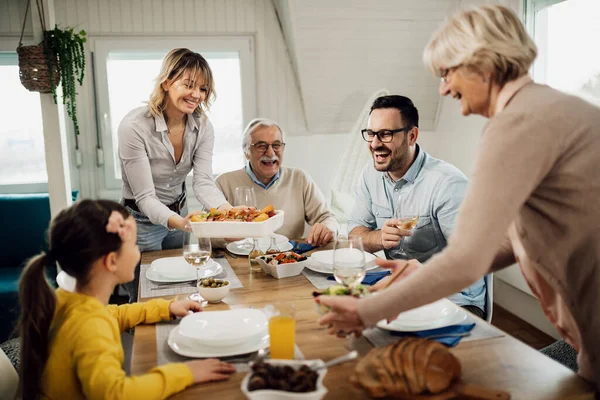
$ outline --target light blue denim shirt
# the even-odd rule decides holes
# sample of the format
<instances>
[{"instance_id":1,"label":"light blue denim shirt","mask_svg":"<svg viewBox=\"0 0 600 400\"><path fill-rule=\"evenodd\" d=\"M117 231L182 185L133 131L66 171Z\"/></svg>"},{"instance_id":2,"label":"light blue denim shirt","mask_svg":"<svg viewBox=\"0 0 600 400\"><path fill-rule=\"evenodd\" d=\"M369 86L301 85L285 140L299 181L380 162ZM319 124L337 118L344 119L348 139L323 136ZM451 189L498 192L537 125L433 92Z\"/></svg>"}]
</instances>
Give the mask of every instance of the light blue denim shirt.
<instances>
[{"instance_id":1,"label":"light blue denim shirt","mask_svg":"<svg viewBox=\"0 0 600 400\"><path fill-rule=\"evenodd\" d=\"M252 170L249 161L246 165L245 170L254 183L255 183L266 190L270 188L279 178L280 174L280 173L279 169L277 172L271 180L267 185L264 185L256 176Z\"/></svg>"},{"instance_id":2,"label":"light blue denim shirt","mask_svg":"<svg viewBox=\"0 0 600 400\"><path fill-rule=\"evenodd\" d=\"M386 221L394 217L394 210L399 197L404 201L409 198L419 217L418 224L411 237L404 237L404 251L412 258L424 262L444 248L453 229L460 204L463 198L468 181L464 174L451 164L431 157L417 145L417 157L404 176L395 183L386 172L377 171L371 161L363 170L357 188L355 205L348 221L348 231L360 226L368 227L373 230L381 229ZM475 305L483 309L485 305L485 285L483 278L459 293L449 296L450 300L459 305ZM394 249L385 250L386 258L395 258Z\"/></svg>"}]
</instances>

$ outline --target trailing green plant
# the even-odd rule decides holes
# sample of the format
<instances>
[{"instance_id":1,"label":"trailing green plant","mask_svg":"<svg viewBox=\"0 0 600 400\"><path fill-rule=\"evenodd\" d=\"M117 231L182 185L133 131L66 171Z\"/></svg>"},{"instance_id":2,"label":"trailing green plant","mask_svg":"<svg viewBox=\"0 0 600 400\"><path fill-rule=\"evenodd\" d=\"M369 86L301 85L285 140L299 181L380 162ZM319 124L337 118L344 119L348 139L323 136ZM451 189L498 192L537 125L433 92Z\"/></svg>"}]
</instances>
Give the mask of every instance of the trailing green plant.
<instances>
[{"instance_id":1,"label":"trailing green plant","mask_svg":"<svg viewBox=\"0 0 600 400\"><path fill-rule=\"evenodd\" d=\"M66 107L67 113L73 122L76 135L79 135L79 127L77 117L76 97L77 93L76 88L76 81L81 86L84 78L85 62L84 44L86 41L86 32L83 30L75 33L73 27L63 31L56 26L53 30L44 31L44 47L50 71L50 78L52 91L55 104L57 104L56 86L52 76L52 64L55 54L62 83L62 87L63 103Z\"/></svg>"}]
</instances>

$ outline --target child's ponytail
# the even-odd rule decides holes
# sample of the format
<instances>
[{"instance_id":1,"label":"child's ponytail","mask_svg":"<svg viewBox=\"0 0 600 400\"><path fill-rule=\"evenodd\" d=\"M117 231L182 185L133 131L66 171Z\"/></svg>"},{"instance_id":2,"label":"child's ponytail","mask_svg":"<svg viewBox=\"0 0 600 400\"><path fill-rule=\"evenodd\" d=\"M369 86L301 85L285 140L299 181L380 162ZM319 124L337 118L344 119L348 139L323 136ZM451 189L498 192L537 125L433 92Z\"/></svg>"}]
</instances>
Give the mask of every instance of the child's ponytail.
<instances>
[{"instance_id":1,"label":"child's ponytail","mask_svg":"<svg viewBox=\"0 0 600 400\"><path fill-rule=\"evenodd\" d=\"M45 266L53 261L48 254L43 253L30 259L21 276L19 287L19 293L21 305L20 333L21 337L20 358L20 395L23 400L31 400L40 398L40 384L42 375L48 356L48 348L49 344L48 335L51 322L54 314L56 303L55 293L46 280L45 273Z\"/></svg>"}]
</instances>

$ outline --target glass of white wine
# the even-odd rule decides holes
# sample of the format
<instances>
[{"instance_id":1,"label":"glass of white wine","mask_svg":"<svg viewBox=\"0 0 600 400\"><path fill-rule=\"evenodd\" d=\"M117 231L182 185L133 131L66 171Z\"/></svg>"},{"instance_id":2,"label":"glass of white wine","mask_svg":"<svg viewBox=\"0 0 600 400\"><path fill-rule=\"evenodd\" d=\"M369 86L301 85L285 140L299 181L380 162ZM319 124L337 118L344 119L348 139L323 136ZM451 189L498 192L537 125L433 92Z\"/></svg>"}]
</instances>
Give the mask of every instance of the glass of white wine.
<instances>
[{"instance_id":1,"label":"glass of white wine","mask_svg":"<svg viewBox=\"0 0 600 400\"><path fill-rule=\"evenodd\" d=\"M200 282L200 269L206 265L210 259L212 249L210 237L197 237L192 233L184 232L183 253L184 259L191 265L196 268L197 276L196 288ZM195 301L201 302L202 300L201 296L197 293L196 293L189 296L188 298Z\"/></svg>"},{"instance_id":2,"label":"glass of white wine","mask_svg":"<svg viewBox=\"0 0 600 400\"><path fill-rule=\"evenodd\" d=\"M333 273L335 278L338 283L343 284L351 288L361 283L366 274L366 266L362 240L361 236L351 235L349 237L341 236L334 241L333 264Z\"/></svg>"},{"instance_id":3,"label":"glass of white wine","mask_svg":"<svg viewBox=\"0 0 600 400\"><path fill-rule=\"evenodd\" d=\"M397 227L400 229L407 230L412 232L418 223L419 219L418 209L411 196L405 195L400 195L394 209L394 218L399 220ZM406 259L411 258L404 249L406 239L403 235L398 248L394 249L394 258L402 258Z\"/></svg>"},{"instance_id":4,"label":"glass of white wine","mask_svg":"<svg viewBox=\"0 0 600 400\"><path fill-rule=\"evenodd\" d=\"M234 207L240 207L244 206L249 207L257 207L256 195L253 187L242 186L240 187L236 187L234 198ZM249 252L253 247L252 240L246 238L242 243L238 244L238 247Z\"/></svg>"}]
</instances>

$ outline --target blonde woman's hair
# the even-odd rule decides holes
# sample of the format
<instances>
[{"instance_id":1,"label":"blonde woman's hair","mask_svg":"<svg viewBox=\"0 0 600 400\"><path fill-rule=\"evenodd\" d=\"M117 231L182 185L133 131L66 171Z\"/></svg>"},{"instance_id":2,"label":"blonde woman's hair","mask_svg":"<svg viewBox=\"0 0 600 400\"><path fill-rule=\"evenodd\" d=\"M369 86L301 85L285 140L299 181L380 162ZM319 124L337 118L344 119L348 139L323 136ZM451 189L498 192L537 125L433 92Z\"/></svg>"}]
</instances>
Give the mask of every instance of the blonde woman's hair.
<instances>
[{"instance_id":1,"label":"blonde woman's hair","mask_svg":"<svg viewBox=\"0 0 600 400\"><path fill-rule=\"evenodd\" d=\"M148 108L151 115L157 117L161 116L166 106L167 97L166 92L162 85L168 80L175 81L181 78L186 72L190 72L190 79L194 84L203 83L202 87L206 87L207 91L205 99L197 108L193 114L196 116L204 115L216 98L212 73L209 64L203 56L188 49L182 48L178 48L169 52L163 61L160 72L155 81L155 85L148 104Z\"/></svg>"},{"instance_id":2,"label":"blonde woman's hair","mask_svg":"<svg viewBox=\"0 0 600 400\"><path fill-rule=\"evenodd\" d=\"M526 74L537 55L537 47L514 12L505 6L495 4L478 7L458 12L434 33L425 49L423 57L425 65L436 75L441 75L444 70L459 66L463 66L483 72L493 72L493 80L501 86L508 82Z\"/></svg>"}]
</instances>

